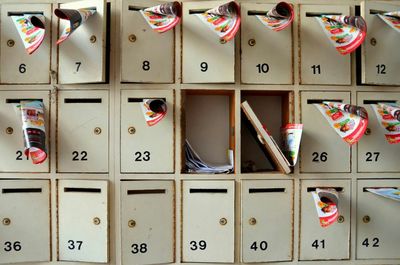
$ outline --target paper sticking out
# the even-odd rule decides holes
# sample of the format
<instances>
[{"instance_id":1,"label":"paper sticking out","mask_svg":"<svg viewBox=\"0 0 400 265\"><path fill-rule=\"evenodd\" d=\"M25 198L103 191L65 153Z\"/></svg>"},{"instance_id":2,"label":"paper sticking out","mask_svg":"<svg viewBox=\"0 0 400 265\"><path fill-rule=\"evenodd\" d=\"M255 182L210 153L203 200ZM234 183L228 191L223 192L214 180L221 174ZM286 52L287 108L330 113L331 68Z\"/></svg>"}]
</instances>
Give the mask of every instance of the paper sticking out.
<instances>
[{"instance_id":1,"label":"paper sticking out","mask_svg":"<svg viewBox=\"0 0 400 265\"><path fill-rule=\"evenodd\" d=\"M327 15L323 15L316 18L325 33L331 42L340 54L345 55L350 53L356 50L363 42L366 36L367 27L366 23L362 17L358 16L349 16Z\"/></svg>"},{"instance_id":2,"label":"paper sticking out","mask_svg":"<svg viewBox=\"0 0 400 265\"><path fill-rule=\"evenodd\" d=\"M24 150L24 154L32 160L33 164L41 164L46 160L47 156L46 145L45 147L46 139L45 127L44 112L44 104L40 101L22 101L18 104L14 106L18 114L21 115L22 121L22 126L24 142L25 149Z\"/></svg>"},{"instance_id":3,"label":"paper sticking out","mask_svg":"<svg viewBox=\"0 0 400 265\"><path fill-rule=\"evenodd\" d=\"M283 152L288 160L290 162L291 166L295 166L297 162L299 150L303 128L303 124L288 124L281 129L282 133L282 136L284 144Z\"/></svg>"},{"instance_id":4,"label":"paper sticking out","mask_svg":"<svg viewBox=\"0 0 400 265\"><path fill-rule=\"evenodd\" d=\"M380 18L388 25L399 33L400 33L400 11L396 11L392 12L389 12L381 14L377 14L379 18Z\"/></svg>"},{"instance_id":5,"label":"paper sticking out","mask_svg":"<svg viewBox=\"0 0 400 265\"><path fill-rule=\"evenodd\" d=\"M180 3L175 1L176 2L171 2L162 4L157 6L147 8L143 10L140 10L141 15L142 15L151 28L157 32L162 33L174 28L178 24L181 19L181 7Z\"/></svg>"},{"instance_id":6,"label":"paper sticking out","mask_svg":"<svg viewBox=\"0 0 400 265\"><path fill-rule=\"evenodd\" d=\"M220 39L227 42L234 38L239 28L241 19L240 16L240 6L234 1L225 4L209 10L201 14L194 14L216 34L220 37Z\"/></svg>"},{"instance_id":7,"label":"paper sticking out","mask_svg":"<svg viewBox=\"0 0 400 265\"><path fill-rule=\"evenodd\" d=\"M187 139L185 141L185 161L186 169L188 173L208 173L212 174L225 173L232 173L234 166L234 159L233 150L228 150L229 161L230 165L212 165L203 161L200 157L195 151L192 147Z\"/></svg>"},{"instance_id":8,"label":"paper sticking out","mask_svg":"<svg viewBox=\"0 0 400 265\"><path fill-rule=\"evenodd\" d=\"M324 189L316 188L316 191L313 191L312 194L314 201L315 206L320 223L321 227L327 227L336 222L338 218L339 214L338 209L338 192L334 189Z\"/></svg>"},{"instance_id":9,"label":"paper sticking out","mask_svg":"<svg viewBox=\"0 0 400 265\"><path fill-rule=\"evenodd\" d=\"M167 105L164 99L143 99L143 101L140 105L146 122L148 126L153 126L160 122L166 115L167 113Z\"/></svg>"},{"instance_id":10,"label":"paper sticking out","mask_svg":"<svg viewBox=\"0 0 400 265\"><path fill-rule=\"evenodd\" d=\"M395 144L400 143L400 107L398 106L380 103L378 104L370 104L376 116L379 123L384 130L385 137L389 144Z\"/></svg>"},{"instance_id":11,"label":"paper sticking out","mask_svg":"<svg viewBox=\"0 0 400 265\"><path fill-rule=\"evenodd\" d=\"M97 8L94 7L90 8L85 8L74 10L76 9L55 9L54 13L58 18L69 21L69 25L66 26L63 30L60 37L57 41L57 44L59 44L66 40L78 27L87 21L90 17L96 13L96 9Z\"/></svg>"},{"instance_id":12,"label":"paper sticking out","mask_svg":"<svg viewBox=\"0 0 400 265\"><path fill-rule=\"evenodd\" d=\"M291 4L284 2L280 2L272 9L267 12L266 15L256 15L257 19L264 25L268 28L273 30L276 31L280 31L284 29L289 26L292 22L294 18L294 12L293 7Z\"/></svg>"},{"instance_id":13,"label":"paper sticking out","mask_svg":"<svg viewBox=\"0 0 400 265\"><path fill-rule=\"evenodd\" d=\"M368 124L368 114L363 107L335 102L325 102L325 101L321 104L314 104L326 119L329 123L331 127L335 130L344 141L351 145L358 142L364 134Z\"/></svg>"},{"instance_id":14,"label":"paper sticking out","mask_svg":"<svg viewBox=\"0 0 400 265\"><path fill-rule=\"evenodd\" d=\"M400 189L392 188L366 188L367 191L383 197L398 201L400 202Z\"/></svg>"},{"instance_id":15,"label":"paper sticking out","mask_svg":"<svg viewBox=\"0 0 400 265\"><path fill-rule=\"evenodd\" d=\"M34 52L39 48L43 41L45 37L45 16L38 14L31 14L27 13L22 15L16 15L10 16L17 30L26 50L28 54L32 54Z\"/></svg>"}]
</instances>

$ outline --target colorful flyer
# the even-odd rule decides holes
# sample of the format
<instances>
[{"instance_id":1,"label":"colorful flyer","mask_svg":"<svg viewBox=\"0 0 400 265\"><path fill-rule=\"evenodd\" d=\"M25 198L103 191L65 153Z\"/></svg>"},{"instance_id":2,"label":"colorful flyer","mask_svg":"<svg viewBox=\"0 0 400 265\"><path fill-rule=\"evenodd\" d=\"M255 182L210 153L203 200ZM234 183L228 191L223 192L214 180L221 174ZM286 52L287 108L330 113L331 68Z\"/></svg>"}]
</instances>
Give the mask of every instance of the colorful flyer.
<instances>
[{"instance_id":1,"label":"colorful flyer","mask_svg":"<svg viewBox=\"0 0 400 265\"><path fill-rule=\"evenodd\" d=\"M390 113L393 117L399 121L400 121L400 106L396 105L392 103L386 103L388 104L383 103L379 103L379 105Z\"/></svg>"},{"instance_id":2,"label":"colorful flyer","mask_svg":"<svg viewBox=\"0 0 400 265\"><path fill-rule=\"evenodd\" d=\"M241 19L240 16L240 6L234 1L225 4L209 10L204 13L196 15L202 22L223 40L227 42L234 38L239 28Z\"/></svg>"},{"instance_id":3,"label":"colorful flyer","mask_svg":"<svg viewBox=\"0 0 400 265\"><path fill-rule=\"evenodd\" d=\"M314 104L326 119L329 123L331 127L335 130L344 141L351 145L358 142L364 134L368 124L368 114L363 107L335 102L324 102L321 104Z\"/></svg>"},{"instance_id":4,"label":"colorful flyer","mask_svg":"<svg viewBox=\"0 0 400 265\"><path fill-rule=\"evenodd\" d=\"M339 214L338 209L338 192L334 189L323 189L317 188L316 191L313 191L312 194L314 201L315 206L320 223L321 227L327 227L336 222L338 218Z\"/></svg>"},{"instance_id":5,"label":"colorful flyer","mask_svg":"<svg viewBox=\"0 0 400 265\"><path fill-rule=\"evenodd\" d=\"M383 197L398 201L400 202L400 189L392 188L366 188L367 191Z\"/></svg>"},{"instance_id":6,"label":"colorful flyer","mask_svg":"<svg viewBox=\"0 0 400 265\"><path fill-rule=\"evenodd\" d=\"M43 41L45 37L45 16L37 14L25 14L18 16L10 16L17 30L26 50L28 54L32 54L34 52L39 48Z\"/></svg>"},{"instance_id":7,"label":"colorful flyer","mask_svg":"<svg viewBox=\"0 0 400 265\"><path fill-rule=\"evenodd\" d=\"M367 28L366 23L362 17L358 16L348 16L326 15L321 16L316 18L325 33L338 52L344 55L348 54L356 50L363 42L366 36Z\"/></svg>"},{"instance_id":8,"label":"colorful flyer","mask_svg":"<svg viewBox=\"0 0 400 265\"><path fill-rule=\"evenodd\" d=\"M396 11L392 12L389 12L381 14L377 14L384 22L399 33L400 33L400 11Z\"/></svg>"},{"instance_id":9,"label":"colorful flyer","mask_svg":"<svg viewBox=\"0 0 400 265\"><path fill-rule=\"evenodd\" d=\"M44 113L44 104L40 101L22 101L14 107L21 116L22 118L22 126L24 142L24 152L26 156L31 158L33 164L41 164L47 159L46 142L45 124Z\"/></svg>"},{"instance_id":10,"label":"colorful flyer","mask_svg":"<svg viewBox=\"0 0 400 265\"><path fill-rule=\"evenodd\" d=\"M272 9L267 12L266 15L256 15L257 19L259 19L262 24L266 26L266 27L275 31L280 31L284 29L289 26L292 22L294 18L294 10L292 5L288 3L284 2L280 2Z\"/></svg>"},{"instance_id":11,"label":"colorful flyer","mask_svg":"<svg viewBox=\"0 0 400 265\"><path fill-rule=\"evenodd\" d=\"M400 109L390 106L386 104L378 103L380 104L370 104L376 116L379 123L384 130L385 137L389 144L395 144L400 143L400 122L398 118L400 118ZM396 118L393 115L397 115L397 120Z\"/></svg>"},{"instance_id":12,"label":"colorful flyer","mask_svg":"<svg viewBox=\"0 0 400 265\"><path fill-rule=\"evenodd\" d=\"M90 17L96 13L96 8L83 8L81 9L55 9L54 13L58 18L69 21L69 25L64 28L59 39L57 40L57 44L59 44L66 40L78 27L87 21Z\"/></svg>"},{"instance_id":13,"label":"colorful flyer","mask_svg":"<svg viewBox=\"0 0 400 265\"><path fill-rule=\"evenodd\" d=\"M167 113L167 106L166 102L162 99L143 99L143 101L140 105L145 119L148 126L153 126L160 122L166 115Z\"/></svg>"},{"instance_id":14,"label":"colorful flyer","mask_svg":"<svg viewBox=\"0 0 400 265\"><path fill-rule=\"evenodd\" d=\"M284 145L283 150L282 150L289 162L290 162L291 166L295 166L297 162L302 133L303 131L303 124L288 124L282 128L282 134Z\"/></svg>"},{"instance_id":15,"label":"colorful flyer","mask_svg":"<svg viewBox=\"0 0 400 265\"><path fill-rule=\"evenodd\" d=\"M162 33L174 28L178 24L181 19L181 7L180 3L175 1L176 2L171 2L162 4L157 6L147 8L143 10L140 10L140 12L146 21L152 29L160 33Z\"/></svg>"}]
</instances>

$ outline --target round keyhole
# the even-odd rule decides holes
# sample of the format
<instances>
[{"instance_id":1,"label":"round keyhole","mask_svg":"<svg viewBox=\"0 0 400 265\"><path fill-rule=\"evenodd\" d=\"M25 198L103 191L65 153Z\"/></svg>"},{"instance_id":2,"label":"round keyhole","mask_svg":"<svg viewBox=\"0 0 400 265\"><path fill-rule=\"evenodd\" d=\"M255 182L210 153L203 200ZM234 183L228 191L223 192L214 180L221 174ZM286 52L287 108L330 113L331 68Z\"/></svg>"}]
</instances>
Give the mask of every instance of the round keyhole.
<instances>
[{"instance_id":1,"label":"round keyhole","mask_svg":"<svg viewBox=\"0 0 400 265\"><path fill-rule=\"evenodd\" d=\"M131 42L135 42L137 38L136 39L136 35L132 34L128 36L128 40Z\"/></svg>"},{"instance_id":2,"label":"round keyhole","mask_svg":"<svg viewBox=\"0 0 400 265\"><path fill-rule=\"evenodd\" d=\"M249 39L248 44L250 46L255 46L256 44L256 40L254 39Z\"/></svg>"},{"instance_id":3,"label":"round keyhole","mask_svg":"<svg viewBox=\"0 0 400 265\"><path fill-rule=\"evenodd\" d=\"M256 218L253 217L249 219L249 224L251 225L255 225L257 223Z\"/></svg>"},{"instance_id":4,"label":"round keyhole","mask_svg":"<svg viewBox=\"0 0 400 265\"><path fill-rule=\"evenodd\" d=\"M92 35L90 38L90 42L93 43L95 43L97 39L95 35Z\"/></svg>"},{"instance_id":5,"label":"round keyhole","mask_svg":"<svg viewBox=\"0 0 400 265\"><path fill-rule=\"evenodd\" d=\"M93 222L95 225L99 225L101 222L100 218L96 217L94 219L93 217Z\"/></svg>"},{"instance_id":6,"label":"round keyhole","mask_svg":"<svg viewBox=\"0 0 400 265\"><path fill-rule=\"evenodd\" d=\"M11 127L7 127L6 129L6 133L9 134L13 134L13 128Z\"/></svg>"},{"instance_id":7,"label":"round keyhole","mask_svg":"<svg viewBox=\"0 0 400 265\"><path fill-rule=\"evenodd\" d=\"M7 46L9 47L13 47L15 45L15 41L11 39L7 41Z\"/></svg>"},{"instance_id":8,"label":"round keyhole","mask_svg":"<svg viewBox=\"0 0 400 265\"><path fill-rule=\"evenodd\" d=\"M136 130L136 129L132 126L128 128L128 133L131 134L135 134Z\"/></svg>"},{"instance_id":9,"label":"round keyhole","mask_svg":"<svg viewBox=\"0 0 400 265\"><path fill-rule=\"evenodd\" d=\"M2 221L3 225L7 225L6 226L10 225L11 221L9 218L4 218Z\"/></svg>"},{"instance_id":10,"label":"round keyhole","mask_svg":"<svg viewBox=\"0 0 400 265\"><path fill-rule=\"evenodd\" d=\"M370 216L367 215L363 217L363 222L365 223L369 223L370 221Z\"/></svg>"},{"instance_id":11,"label":"round keyhole","mask_svg":"<svg viewBox=\"0 0 400 265\"><path fill-rule=\"evenodd\" d=\"M128 222L128 226L131 228L135 227L136 225L136 221L134 220L129 220Z\"/></svg>"},{"instance_id":12,"label":"round keyhole","mask_svg":"<svg viewBox=\"0 0 400 265\"><path fill-rule=\"evenodd\" d=\"M223 226L227 224L227 219L225 218L221 218L219 221L220 225L224 225Z\"/></svg>"},{"instance_id":13,"label":"round keyhole","mask_svg":"<svg viewBox=\"0 0 400 265\"><path fill-rule=\"evenodd\" d=\"M94 132L96 135L100 135L102 131L100 127L96 127L94 130Z\"/></svg>"}]
</instances>

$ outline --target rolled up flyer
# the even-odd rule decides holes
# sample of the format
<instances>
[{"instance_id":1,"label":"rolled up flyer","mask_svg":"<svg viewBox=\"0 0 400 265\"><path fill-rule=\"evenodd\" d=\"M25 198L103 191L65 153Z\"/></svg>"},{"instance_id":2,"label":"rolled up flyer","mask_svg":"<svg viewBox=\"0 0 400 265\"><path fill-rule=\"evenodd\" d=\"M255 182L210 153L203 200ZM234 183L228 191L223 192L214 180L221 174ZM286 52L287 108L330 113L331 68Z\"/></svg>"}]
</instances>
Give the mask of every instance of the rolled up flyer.
<instances>
[{"instance_id":1,"label":"rolled up flyer","mask_svg":"<svg viewBox=\"0 0 400 265\"><path fill-rule=\"evenodd\" d=\"M314 104L326 119L330 125L344 141L351 145L358 142L364 134L368 124L368 114L363 107L335 102L329 102L325 101L321 104Z\"/></svg>"},{"instance_id":2,"label":"rolled up flyer","mask_svg":"<svg viewBox=\"0 0 400 265\"><path fill-rule=\"evenodd\" d=\"M59 39L57 40L57 44L59 44L66 40L78 27L87 21L90 17L96 13L96 9L97 8L94 7L90 8L85 8L74 10L76 9L55 9L54 13L58 18L69 21L69 25L64 28Z\"/></svg>"},{"instance_id":3,"label":"rolled up flyer","mask_svg":"<svg viewBox=\"0 0 400 265\"><path fill-rule=\"evenodd\" d=\"M400 120L399 122L400 114L400 109L386 104L378 103L380 104L370 104L377 118L378 122L383 129L384 133L386 139L389 144L396 144L400 143Z\"/></svg>"},{"instance_id":4,"label":"rolled up flyer","mask_svg":"<svg viewBox=\"0 0 400 265\"><path fill-rule=\"evenodd\" d=\"M327 15L323 15L316 18L326 35L330 41L340 54L345 55L350 53L356 50L363 42L366 36L367 28L365 20L360 16L349 16Z\"/></svg>"},{"instance_id":5,"label":"rolled up flyer","mask_svg":"<svg viewBox=\"0 0 400 265\"><path fill-rule=\"evenodd\" d=\"M266 13L266 15L256 15L257 19L264 25L268 28L273 30L276 31L280 31L284 29L289 26L292 22L294 18L294 12L293 7L291 4L284 2L280 2L273 8Z\"/></svg>"},{"instance_id":6,"label":"rolled up flyer","mask_svg":"<svg viewBox=\"0 0 400 265\"><path fill-rule=\"evenodd\" d=\"M288 160L290 162L291 166L295 166L297 162L299 150L301 139L303 128L303 124L286 124L282 129L282 133L284 145L283 152Z\"/></svg>"},{"instance_id":7,"label":"rolled up flyer","mask_svg":"<svg viewBox=\"0 0 400 265\"><path fill-rule=\"evenodd\" d=\"M34 52L39 48L43 41L45 37L45 16L38 14L31 14L27 13L22 15L15 15L11 16L12 21L16 28L28 54L32 54Z\"/></svg>"},{"instance_id":8,"label":"rolled up flyer","mask_svg":"<svg viewBox=\"0 0 400 265\"><path fill-rule=\"evenodd\" d=\"M239 28L241 19L240 16L240 6L234 1L225 4L209 10L201 14L195 14L204 24L216 34L218 35L220 39L227 42L234 38Z\"/></svg>"},{"instance_id":9,"label":"rolled up flyer","mask_svg":"<svg viewBox=\"0 0 400 265\"><path fill-rule=\"evenodd\" d=\"M316 188L316 191L313 191L312 194L317 214L321 227L327 227L331 225L337 221L339 215L338 208L338 194L336 190L327 188L325 189Z\"/></svg>"},{"instance_id":10,"label":"rolled up flyer","mask_svg":"<svg viewBox=\"0 0 400 265\"><path fill-rule=\"evenodd\" d=\"M24 154L32 160L33 164L41 164L47 159L46 140L45 126L44 111L44 104L40 101L21 101L18 107L20 111L22 119L22 126L24 142Z\"/></svg>"},{"instance_id":11,"label":"rolled up flyer","mask_svg":"<svg viewBox=\"0 0 400 265\"><path fill-rule=\"evenodd\" d=\"M392 28L399 33L400 33L400 11L395 11L393 12L388 12L381 14L377 14L379 18L380 18L387 24Z\"/></svg>"},{"instance_id":12,"label":"rolled up flyer","mask_svg":"<svg viewBox=\"0 0 400 265\"><path fill-rule=\"evenodd\" d=\"M151 28L157 32L162 33L174 28L178 24L181 19L181 7L180 3L175 1L176 2L172 2L166 3L152 7L147 8L143 10L140 10L141 15L142 15Z\"/></svg>"},{"instance_id":13,"label":"rolled up flyer","mask_svg":"<svg viewBox=\"0 0 400 265\"><path fill-rule=\"evenodd\" d=\"M387 111L396 119L399 121L400 121L400 106L396 105L392 103L391 104L379 103L378 105L380 106Z\"/></svg>"},{"instance_id":14,"label":"rolled up flyer","mask_svg":"<svg viewBox=\"0 0 400 265\"><path fill-rule=\"evenodd\" d=\"M153 126L160 122L166 115L167 113L167 105L164 99L143 99L143 101L141 104L141 108L146 122L148 126Z\"/></svg>"}]
</instances>

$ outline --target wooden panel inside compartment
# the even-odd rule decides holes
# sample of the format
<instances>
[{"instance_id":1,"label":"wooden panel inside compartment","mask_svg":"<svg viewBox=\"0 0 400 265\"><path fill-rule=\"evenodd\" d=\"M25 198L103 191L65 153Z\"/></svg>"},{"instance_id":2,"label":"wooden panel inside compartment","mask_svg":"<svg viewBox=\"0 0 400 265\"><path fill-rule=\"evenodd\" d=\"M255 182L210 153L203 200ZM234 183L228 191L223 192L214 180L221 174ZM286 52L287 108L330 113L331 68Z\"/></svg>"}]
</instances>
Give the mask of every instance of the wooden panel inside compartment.
<instances>
[{"instance_id":1,"label":"wooden panel inside compartment","mask_svg":"<svg viewBox=\"0 0 400 265\"><path fill-rule=\"evenodd\" d=\"M281 136L281 127L289 123L293 122L293 91L241 91L241 102L247 101L261 122L269 132L280 147L282 147L283 143ZM241 172L244 173L274 171L278 170L267 152L257 138L257 135L251 124L242 111L241 113Z\"/></svg>"},{"instance_id":2,"label":"wooden panel inside compartment","mask_svg":"<svg viewBox=\"0 0 400 265\"><path fill-rule=\"evenodd\" d=\"M185 167L185 139L188 139L192 147L201 158L207 163L214 165L222 165L229 164L228 149L235 151L235 132L234 128L235 122L234 90L182 90L181 103L181 134L182 138L181 145L182 164L181 166L182 172L186 172Z\"/></svg>"}]
</instances>

